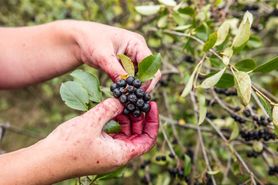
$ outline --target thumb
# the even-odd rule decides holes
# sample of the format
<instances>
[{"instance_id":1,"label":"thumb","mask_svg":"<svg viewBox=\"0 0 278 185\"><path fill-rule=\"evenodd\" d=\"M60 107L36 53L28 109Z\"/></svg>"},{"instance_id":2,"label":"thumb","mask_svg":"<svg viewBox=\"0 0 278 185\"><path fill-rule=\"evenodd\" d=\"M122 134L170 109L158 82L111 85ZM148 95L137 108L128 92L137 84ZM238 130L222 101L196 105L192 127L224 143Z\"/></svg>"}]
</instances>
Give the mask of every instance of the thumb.
<instances>
[{"instance_id":1,"label":"thumb","mask_svg":"<svg viewBox=\"0 0 278 185\"><path fill-rule=\"evenodd\" d=\"M97 105L81 116L86 120L89 120L91 126L100 130L101 131L103 127L108 121L112 119L118 115L123 111L123 107L122 105L117 99L113 98L108 98L110 99L107 99Z\"/></svg>"}]
</instances>

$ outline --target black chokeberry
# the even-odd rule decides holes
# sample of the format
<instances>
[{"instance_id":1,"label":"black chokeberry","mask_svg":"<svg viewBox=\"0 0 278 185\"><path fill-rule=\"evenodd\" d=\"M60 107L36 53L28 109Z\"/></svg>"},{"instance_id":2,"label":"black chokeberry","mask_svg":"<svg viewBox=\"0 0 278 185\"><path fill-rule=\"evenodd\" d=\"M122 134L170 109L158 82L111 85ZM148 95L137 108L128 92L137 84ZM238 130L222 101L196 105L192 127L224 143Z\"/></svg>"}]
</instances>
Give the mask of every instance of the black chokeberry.
<instances>
[{"instance_id":1,"label":"black chokeberry","mask_svg":"<svg viewBox=\"0 0 278 185\"><path fill-rule=\"evenodd\" d=\"M117 87L126 87L126 81L122 79L117 82Z\"/></svg>"},{"instance_id":2,"label":"black chokeberry","mask_svg":"<svg viewBox=\"0 0 278 185\"><path fill-rule=\"evenodd\" d=\"M173 153L171 153L167 156L169 156L169 158L174 159L175 157Z\"/></svg>"},{"instance_id":3,"label":"black chokeberry","mask_svg":"<svg viewBox=\"0 0 278 185\"><path fill-rule=\"evenodd\" d=\"M166 156L162 155L164 156L161 156L161 160L164 161L166 161Z\"/></svg>"},{"instance_id":4,"label":"black chokeberry","mask_svg":"<svg viewBox=\"0 0 278 185\"><path fill-rule=\"evenodd\" d=\"M137 98L135 94L131 94L129 95L128 96L128 101L133 102L131 103L136 103L137 102Z\"/></svg>"},{"instance_id":5,"label":"black chokeberry","mask_svg":"<svg viewBox=\"0 0 278 185\"><path fill-rule=\"evenodd\" d=\"M132 85L132 84L135 79L133 76L129 76L126 80L126 82L128 85Z\"/></svg>"},{"instance_id":6,"label":"black chokeberry","mask_svg":"<svg viewBox=\"0 0 278 185\"><path fill-rule=\"evenodd\" d=\"M131 103L130 103L127 105L127 109L132 112L133 111L135 110L135 105Z\"/></svg>"},{"instance_id":7,"label":"black chokeberry","mask_svg":"<svg viewBox=\"0 0 278 185\"><path fill-rule=\"evenodd\" d=\"M243 111L243 113L246 117L250 117L251 115L251 113L249 109L247 109Z\"/></svg>"},{"instance_id":8,"label":"black chokeberry","mask_svg":"<svg viewBox=\"0 0 278 185\"><path fill-rule=\"evenodd\" d=\"M160 161L161 160L161 156L156 156L155 159L156 161Z\"/></svg>"},{"instance_id":9,"label":"black chokeberry","mask_svg":"<svg viewBox=\"0 0 278 185\"><path fill-rule=\"evenodd\" d=\"M110 86L110 90L113 92L117 87L117 84L115 83L114 83Z\"/></svg>"},{"instance_id":10,"label":"black chokeberry","mask_svg":"<svg viewBox=\"0 0 278 185\"><path fill-rule=\"evenodd\" d=\"M140 109L144 112L148 112L150 109L150 105L148 103L144 103L143 107Z\"/></svg>"},{"instance_id":11,"label":"black chokeberry","mask_svg":"<svg viewBox=\"0 0 278 185\"><path fill-rule=\"evenodd\" d=\"M119 98L120 102L122 103L126 103L127 101L127 96L124 94L122 94Z\"/></svg>"},{"instance_id":12,"label":"black chokeberry","mask_svg":"<svg viewBox=\"0 0 278 185\"><path fill-rule=\"evenodd\" d=\"M137 89L136 89L135 93L137 97L138 98L142 98L144 96L145 92L140 88L139 88Z\"/></svg>"},{"instance_id":13,"label":"black chokeberry","mask_svg":"<svg viewBox=\"0 0 278 185\"><path fill-rule=\"evenodd\" d=\"M121 94L122 94L118 88L117 88L113 90L113 96L117 98L121 96Z\"/></svg>"},{"instance_id":14,"label":"black chokeberry","mask_svg":"<svg viewBox=\"0 0 278 185\"><path fill-rule=\"evenodd\" d=\"M130 112L126 107L123 112L125 115L128 115Z\"/></svg>"},{"instance_id":15,"label":"black chokeberry","mask_svg":"<svg viewBox=\"0 0 278 185\"><path fill-rule=\"evenodd\" d=\"M139 79L135 79L132 84L133 84L134 87L139 88L140 88L141 84L141 81Z\"/></svg>"},{"instance_id":16,"label":"black chokeberry","mask_svg":"<svg viewBox=\"0 0 278 185\"><path fill-rule=\"evenodd\" d=\"M151 99L151 98L150 94L146 93L145 92L143 99L146 101L150 101Z\"/></svg>"},{"instance_id":17,"label":"black chokeberry","mask_svg":"<svg viewBox=\"0 0 278 185\"><path fill-rule=\"evenodd\" d=\"M135 89L134 87L129 85L128 87L127 85L127 91L128 93L132 93L136 90Z\"/></svg>"},{"instance_id":18,"label":"black chokeberry","mask_svg":"<svg viewBox=\"0 0 278 185\"><path fill-rule=\"evenodd\" d=\"M142 99L138 99L136 103L136 106L140 108L144 106L144 100Z\"/></svg>"},{"instance_id":19,"label":"black chokeberry","mask_svg":"<svg viewBox=\"0 0 278 185\"><path fill-rule=\"evenodd\" d=\"M135 110L132 115L135 117L139 117L141 115L141 111L139 110Z\"/></svg>"}]
</instances>

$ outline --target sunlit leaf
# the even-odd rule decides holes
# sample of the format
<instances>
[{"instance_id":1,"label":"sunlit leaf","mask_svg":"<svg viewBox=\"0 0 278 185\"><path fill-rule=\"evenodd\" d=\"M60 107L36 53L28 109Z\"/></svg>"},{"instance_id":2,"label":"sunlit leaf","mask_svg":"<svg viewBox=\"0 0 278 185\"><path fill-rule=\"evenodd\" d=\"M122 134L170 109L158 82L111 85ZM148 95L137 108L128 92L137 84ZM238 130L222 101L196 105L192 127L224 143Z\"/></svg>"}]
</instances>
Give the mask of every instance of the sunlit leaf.
<instances>
[{"instance_id":1,"label":"sunlit leaf","mask_svg":"<svg viewBox=\"0 0 278 185\"><path fill-rule=\"evenodd\" d=\"M200 64L200 63L197 65L196 66L189 79L183 91L182 92L181 97L185 97L189 94L193 87L194 79L199 68Z\"/></svg>"},{"instance_id":2,"label":"sunlit leaf","mask_svg":"<svg viewBox=\"0 0 278 185\"><path fill-rule=\"evenodd\" d=\"M217 40L215 44L216 46L220 45L224 42L228 35L230 27L230 24L227 22L223 22L217 31Z\"/></svg>"},{"instance_id":3,"label":"sunlit leaf","mask_svg":"<svg viewBox=\"0 0 278 185\"><path fill-rule=\"evenodd\" d=\"M128 74L130 76L134 76L135 72L134 65L130 58L127 56L123 54L118 54L117 56L121 61L121 65L122 63L123 67Z\"/></svg>"},{"instance_id":4,"label":"sunlit leaf","mask_svg":"<svg viewBox=\"0 0 278 185\"><path fill-rule=\"evenodd\" d=\"M206 117L207 110L206 103L206 99L204 95L198 95L198 104L199 116L198 125L201 125L204 121Z\"/></svg>"},{"instance_id":5,"label":"sunlit leaf","mask_svg":"<svg viewBox=\"0 0 278 185\"><path fill-rule=\"evenodd\" d=\"M276 126L274 127L278 127L278 105L275 105L273 108L272 112L272 116L273 124Z\"/></svg>"},{"instance_id":6,"label":"sunlit leaf","mask_svg":"<svg viewBox=\"0 0 278 185\"><path fill-rule=\"evenodd\" d=\"M222 60L225 65L228 65L230 61L230 59L233 55L233 49L229 47L225 49L222 54L223 54L223 59Z\"/></svg>"},{"instance_id":7,"label":"sunlit leaf","mask_svg":"<svg viewBox=\"0 0 278 185\"><path fill-rule=\"evenodd\" d=\"M245 72L237 71L239 72L234 72L235 81L236 83L236 87L238 94L242 101L244 105L248 105L249 101L250 103L251 93L251 80L249 74Z\"/></svg>"},{"instance_id":8,"label":"sunlit leaf","mask_svg":"<svg viewBox=\"0 0 278 185\"><path fill-rule=\"evenodd\" d=\"M207 78L202 82L201 87L204 88L210 88L215 86L221 78L226 69L227 68L224 68L215 74Z\"/></svg>"},{"instance_id":9,"label":"sunlit leaf","mask_svg":"<svg viewBox=\"0 0 278 185\"><path fill-rule=\"evenodd\" d=\"M205 43L203 49L204 51L208 51L215 45L217 38L217 33L215 32L211 34L210 34L207 41Z\"/></svg>"},{"instance_id":10,"label":"sunlit leaf","mask_svg":"<svg viewBox=\"0 0 278 185\"><path fill-rule=\"evenodd\" d=\"M257 141L253 142L253 150L256 152L261 152L263 149L263 143L260 141Z\"/></svg>"},{"instance_id":11,"label":"sunlit leaf","mask_svg":"<svg viewBox=\"0 0 278 185\"><path fill-rule=\"evenodd\" d=\"M162 4L163 4L167 6L175 6L178 4L173 0L157 0Z\"/></svg>"},{"instance_id":12,"label":"sunlit leaf","mask_svg":"<svg viewBox=\"0 0 278 185\"><path fill-rule=\"evenodd\" d=\"M251 33L251 26L253 19L253 15L248 12L246 12L242 21L240 25L236 35L233 41L233 47L238 48L242 46L242 45L248 41Z\"/></svg>"},{"instance_id":13,"label":"sunlit leaf","mask_svg":"<svg viewBox=\"0 0 278 185\"><path fill-rule=\"evenodd\" d=\"M142 15L147 15L145 16L152 15L153 15L159 12L160 8L160 5L148 5L144 6L137 6L136 5L135 10Z\"/></svg>"},{"instance_id":14,"label":"sunlit leaf","mask_svg":"<svg viewBox=\"0 0 278 185\"><path fill-rule=\"evenodd\" d=\"M278 56L274 58L259 66L253 70L253 72L257 72L268 73L274 70L278 70Z\"/></svg>"},{"instance_id":15,"label":"sunlit leaf","mask_svg":"<svg viewBox=\"0 0 278 185\"><path fill-rule=\"evenodd\" d=\"M161 55L159 54L155 54L157 55L151 55L145 58L140 62L139 61L138 67L138 71L137 75L140 80L142 81L146 81L152 79L156 73L159 69L161 65Z\"/></svg>"},{"instance_id":16,"label":"sunlit leaf","mask_svg":"<svg viewBox=\"0 0 278 185\"><path fill-rule=\"evenodd\" d=\"M211 175L215 175L219 173L221 171L219 170L215 170L211 171L207 171L208 174Z\"/></svg>"},{"instance_id":17,"label":"sunlit leaf","mask_svg":"<svg viewBox=\"0 0 278 185\"><path fill-rule=\"evenodd\" d=\"M252 59L246 59L242 60L236 63L235 66L239 71L243 71L247 72L253 70L256 66L256 64L254 60Z\"/></svg>"},{"instance_id":18,"label":"sunlit leaf","mask_svg":"<svg viewBox=\"0 0 278 185\"><path fill-rule=\"evenodd\" d=\"M63 82L60 88L60 94L62 99L65 103L68 106L73 109L79 110L82 111L86 111L88 110L88 106L87 105L89 102L89 97L88 92L84 89L80 83L73 81L68 81L64 83Z\"/></svg>"}]
</instances>

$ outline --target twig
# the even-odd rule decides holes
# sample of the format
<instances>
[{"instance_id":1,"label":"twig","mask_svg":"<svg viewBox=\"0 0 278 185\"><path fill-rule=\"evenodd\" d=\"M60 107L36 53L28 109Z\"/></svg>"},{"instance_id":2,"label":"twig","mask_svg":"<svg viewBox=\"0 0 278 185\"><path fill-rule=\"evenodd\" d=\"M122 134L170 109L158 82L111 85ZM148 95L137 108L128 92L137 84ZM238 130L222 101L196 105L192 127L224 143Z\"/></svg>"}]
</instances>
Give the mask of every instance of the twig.
<instances>
[{"instance_id":1,"label":"twig","mask_svg":"<svg viewBox=\"0 0 278 185\"><path fill-rule=\"evenodd\" d=\"M197 131L200 144L203 155L203 156L205 160L206 165L209 171L212 171L206 151L203 140L202 135L200 128L199 124L198 126L197 124ZM196 119L198 119L198 110L196 101L195 96L193 91L191 91L190 94L191 100L193 104L194 111ZM210 175L212 180L212 183L215 185L216 185L216 182L213 175Z\"/></svg>"},{"instance_id":2,"label":"twig","mask_svg":"<svg viewBox=\"0 0 278 185\"><path fill-rule=\"evenodd\" d=\"M172 145L168 138L168 137L163 126L165 126L161 124L161 128L160 126L163 135L171 152L175 157L177 160L177 155L174 150Z\"/></svg>"}]
</instances>

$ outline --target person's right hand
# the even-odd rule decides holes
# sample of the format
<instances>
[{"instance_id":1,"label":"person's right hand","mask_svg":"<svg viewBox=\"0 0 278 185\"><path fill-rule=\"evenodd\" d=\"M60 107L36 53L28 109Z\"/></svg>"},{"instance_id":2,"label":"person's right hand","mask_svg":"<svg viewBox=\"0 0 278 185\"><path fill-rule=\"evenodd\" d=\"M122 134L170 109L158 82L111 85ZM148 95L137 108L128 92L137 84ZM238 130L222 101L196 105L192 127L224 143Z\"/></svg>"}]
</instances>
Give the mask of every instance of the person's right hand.
<instances>
[{"instance_id":1,"label":"person's right hand","mask_svg":"<svg viewBox=\"0 0 278 185\"><path fill-rule=\"evenodd\" d=\"M82 115L72 119L62 124L49 135L43 142L46 147L53 151L53 153L60 157L55 168L57 170L61 169L63 173L67 172L66 177L79 176L91 174L99 174L111 171L118 167L126 164L130 160L150 150L155 143L157 136L159 124L157 106L155 102L150 103L151 107L150 111L138 118L130 117L121 114L123 107L117 99L111 98L99 104L89 111ZM122 130L120 134L109 135L102 131L104 125L113 118L120 122Z\"/></svg>"}]
</instances>

